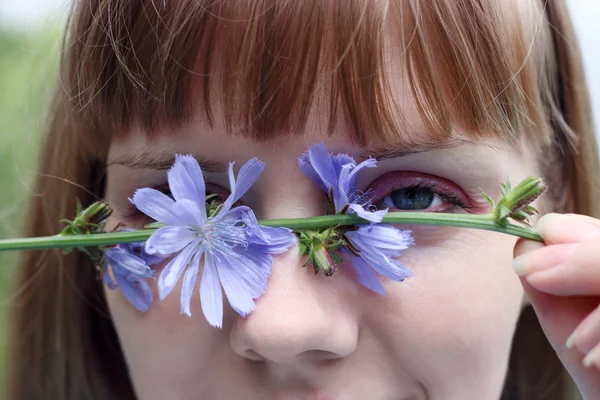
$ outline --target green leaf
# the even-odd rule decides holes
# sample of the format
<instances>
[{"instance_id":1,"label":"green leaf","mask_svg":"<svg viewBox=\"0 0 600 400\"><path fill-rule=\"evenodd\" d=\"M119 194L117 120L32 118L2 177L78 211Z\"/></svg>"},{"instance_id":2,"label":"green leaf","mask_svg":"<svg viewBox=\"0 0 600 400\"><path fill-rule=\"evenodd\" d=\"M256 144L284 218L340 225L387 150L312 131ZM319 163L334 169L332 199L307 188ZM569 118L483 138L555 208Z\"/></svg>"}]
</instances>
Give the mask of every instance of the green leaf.
<instances>
[{"instance_id":1,"label":"green leaf","mask_svg":"<svg viewBox=\"0 0 600 400\"><path fill-rule=\"evenodd\" d=\"M492 206L494 209L496 206L496 205L493 199L486 193L481 189L480 190L481 193L484 197Z\"/></svg>"},{"instance_id":2,"label":"green leaf","mask_svg":"<svg viewBox=\"0 0 600 400\"><path fill-rule=\"evenodd\" d=\"M341 263L343 261L341 257L334 251L329 251L329 253L332 259L335 264Z\"/></svg>"},{"instance_id":3,"label":"green leaf","mask_svg":"<svg viewBox=\"0 0 600 400\"><path fill-rule=\"evenodd\" d=\"M302 240L301 242L300 240L299 245L300 254L304 256L307 255L308 249L306 245Z\"/></svg>"},{"instance_id":4,"label":"green leaf","mask_svg":"<svg viewBox=\"0 0 600 400\"><path fill-rule=\"evenodd\" d=\"M148 224L143 227L146 229L155 229L166 226L166 225L160 222L154 222L149 224Z\"/></svg>"},{"instance_id":5,"label":"green leaf","mask_svg":"<svg viewBox=\"0 0 600 400\"><path fill-rule=\"evenodd\" d=\"M539 211L534 207L530 205L526 206L524 209L529 215L538 214L539 214Z\"/></svg>"},{"instance_id":6,"label":"green leaf","mask_svg":"<svg viewBox=\"0 0 600 400\"><path fill-rule=\"evenodd\" d=\"M510 215L511 211L509 208L504 205L500 205L499 219L505 219Z\"/></svg>"}]
</instances>

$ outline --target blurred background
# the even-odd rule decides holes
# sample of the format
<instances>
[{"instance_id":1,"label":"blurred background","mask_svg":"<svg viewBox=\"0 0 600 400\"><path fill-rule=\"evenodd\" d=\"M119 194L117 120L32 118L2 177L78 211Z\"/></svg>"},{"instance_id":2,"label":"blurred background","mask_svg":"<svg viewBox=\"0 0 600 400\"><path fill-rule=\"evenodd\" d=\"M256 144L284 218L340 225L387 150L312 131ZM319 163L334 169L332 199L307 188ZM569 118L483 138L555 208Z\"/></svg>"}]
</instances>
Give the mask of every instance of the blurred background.
<instances>
[{"instance_id":1,"label":"blurred background","mask_svg":"<svg viewBox=\"0 0 600 400\"><path fill-rule=\"evenodd\" d=\"M68 9L68 0L0 0L0 239L18 236L23 207L30 192L32 176L42 124L50 92L55 81L61 29ZM567 0L579 34L588 76L588 82L592 96L596 125L600 127L600 25L600 0ZM11 305L13 266L16 254L0 252L0 389L4 386L7 323L6 318Z\"/></svg>"}]
</instances>

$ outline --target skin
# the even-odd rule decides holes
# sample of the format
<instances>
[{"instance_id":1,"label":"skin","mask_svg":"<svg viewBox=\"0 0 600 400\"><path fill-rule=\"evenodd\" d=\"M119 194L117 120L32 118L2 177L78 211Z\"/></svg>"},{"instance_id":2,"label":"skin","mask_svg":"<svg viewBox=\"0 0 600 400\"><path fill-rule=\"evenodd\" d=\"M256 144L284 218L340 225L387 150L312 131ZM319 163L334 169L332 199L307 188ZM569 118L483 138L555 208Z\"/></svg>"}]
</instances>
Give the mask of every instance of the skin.
<instances>
[{"instance_id":1,"label":"skin","mask_svg":"<svg viewBox=\"0 0 600 400\"><path fill-rule=\"evenodd\" d=\"M392 400L421 399L458 400L499 398L504 381L512 339L526 293L539 318L548 338L587 400L600 398L600 311L596 309L600 294L600 221L588 217L552 214L542 217L536 227L546 244L523 240L497 233L467 229L419 226L402 226L413 231L416 244L399 258L415 275L401 284L381 278L389 296L374 294L358 283L351 265L342 265L334 278L313 275L295 248L275 258L267 291L257 302L257 310L244 320L225 304L223 329L209 327L200 309L197 280L190 318L179 314L180 284L163 301L158 300L156 281L152 281L155 300L149 313L139 313L118 290L105 292L139 400L172 399ZM227 135L216 104L215 127L209 130L200 115L173 134L150 139L137 128L110 145L106 197L115 211L107 226L141 228L147 220L130 214L128 198L139 188L165 184L167 171L118 165L115 161L131 160L143 153L191 154L223 165L235 160L237 168L254 156L266 163L265 172L241 201L253 208L258 218L308 217L323 214L326 196L299 171L296 160L309 146L322 140L332 152L345 152L357 158L372 154L374 149L354 145L341 121L332 136L327 136L326 96L309 112L309 123L304 136L291 135L260 144L238 135ZM540 175L532 150L523 144L513 148L501 140L473 141L469 132L457 128L457 136L471 143L381 160L377 168L366 170L359 177L359 189L366 190L378 177L397 171L445 179L468 198L471 212L482 213L490 211L479 189L499 199L498 184L509 178L514 184L529 175ZM406 139L427 139L428 134L416 111L398 64L388 63L391 91L410 130L399 133L394 150L408 150ZM206 173L206 180L227 189L227 178L224 172ZM398 36L391 26L389 38ZM155 269L159 275L164 263Z\"/></svg>"},{"instance_id":2,"label":"skin","mask_svg":"<svg viewBox=\"0 0 600 400\"><path fill-rule=\"evenodd\" d=\"M134 309L119 291L106 291L109 304L139 399L174 399L211 398L344 400L357 399L498 399L504 380L512 338L523 300L523 290L518 277L510 267L515 238L498 233L455 228L404 226L412 231L417 245L399 257L415 274L402 284L381 278L389 296L374 294L358 284L351 265L343 265L333 279L313 274L295 248L276 258L267 291L257 302L257 310L244 320L226 305L222 330L210 327L201 313L197 281L190 319L179 314L180 285L162 302L156 294L152 308L146 315ZM179 131L177 137L162 136L150 141L140 132L132 131L126 138L111 145L109 160L122 160L147 151L191 154L221 163L235 161L238 167L254 156L267 164L264 173L242 201L253 208L259 218L305 217L323 214L326 196L299 171L296 161L309 145L322 140L332 152L346 152L358 158L371 150L353 145L343 128L328 138L316 120L306 135L285 137L264 144L238 136L227 136L218 125L211 131L198 121ZM478 188L498 198L497 184L508 177L514 182L537 172L528 151L517 151L499 142L487 141L386 159L359 177L359 188L365 190L377 177L397 171L446 179L469 197L472 212L481 213L490 211ZM141 217L127 217L128 199L137 188L158 185L166 181L166 172L111 164L108 169L106 197L115 209L109 225L124 224L128 227L142 227ZM206 180L227 187L224 173L209 173ZM421 125L415 113L406 112L412 116L412 127ZM404 147L400 136L396 149Z\"/></svg>"},{"instance_id":3,"label":"skin","mask_svg":"<svg viewBox=\"0 0 600 400\"><path fill-rule=\"evenodd\" d=\"M572 214L547 214L540 218L536 228L545 241L545 244L520 239L515 248L514 270L520 275L523 286L550 342L580 390L584 399L594 399L600 396L600 326L600 254L600 220L585 216Z\"/></svg>"},{"instance_id":4,"label":"skin","mask_svg":"<svg viewBox=\"0 0 600 400\"><path fill-rule=\"evenodd\" d=\"M536 243L497 233L469 229L423 226L401 226L412 231L416 244L399 258L415 275L400 284L380 277L389 296L378 295L359 285L351 265L343 264L333 278L313 274L295 248L275 258L266 293L257 302L257 310L243 319L225 304L223 329L210 328L201 311L197 283L189 318L179 314L180 283L165 300L158 300L156 281L152 281L155 300L149 313L140 313L129 304L119 290L105 292L138 399L178 399L385 400L433 400L498 399L502 390L515 327L527 294L550 340L587 399L599 398L600 380L594 365L600 365L600 311L594 311L600 292L600 228L600 221L579 216L552 214L542 218L536 227L547 244ZM237 168L254 156L266 163L265 171L242 200L261 219L323 215L326 197L297 167L297 158L312 144L323 141L332 152L345 152L357 158L376 154L377 143L362 148L353 143L342 121L331 136L326 135L328 98L324 95L310 112L306 134L285 136L262 144L238 135L227 135L216 102L215 125L209 130L198 112L190 125L151 140L137 128L110 145L106 197L115 211L107 225L140 228L149 220L131 214L129 198L139 188L166 184L167 171L122 165L148 152L171 157L178 153L191 154L210 164L222 164L223 171L206 173L206 181L223 188L216 191L227 194L228 183L224 168L233 160ZM531 149L523 143L514 148L500 140L474 141L469 132L456 127L456 137L467 143L435 143L442 148L382 159L376 168L365 170L359 175L359 190L368 190L379 177L427 175L430 180L444 179L469 201L469 212L483 213L491 211L479 189L499 199L498 184L509 178L513 184L530 175L541 175ZM407 138L414 142L430 139L396 63L388 62L391 91L409 128L398 135L394 150L411 153ZM441 211L467 212L447 205ZM516 274L510 266L514 256L519 256L514 263ZM574 330L569 349L565 344ZM573 300L572 295L588 296ZM155 269L159 275L164 263ZM392 26L389 37L396 37Z\"/></svg>"}]
</instances>

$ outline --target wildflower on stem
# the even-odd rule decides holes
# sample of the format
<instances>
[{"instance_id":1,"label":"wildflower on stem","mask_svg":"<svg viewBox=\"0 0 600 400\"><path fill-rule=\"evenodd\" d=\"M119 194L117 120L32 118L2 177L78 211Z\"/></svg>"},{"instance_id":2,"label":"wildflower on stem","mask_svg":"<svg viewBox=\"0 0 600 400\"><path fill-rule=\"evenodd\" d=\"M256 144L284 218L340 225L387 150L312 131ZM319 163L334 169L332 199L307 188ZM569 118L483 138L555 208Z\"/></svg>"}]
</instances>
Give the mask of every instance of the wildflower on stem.
<instances>
[{"instance_id":1,"label":"wildflower on stem","mask_svg":"<svg viewBox=\"0 0 600 400\"><path fill-rule=\"evenodd\" d=\"M355 229L349 229L342 234L346 241L340 248L350 253L350 257L360 282L366 287L374 291L385 294L385 290L374 271L394 281L401 281L413 275L404 265L392 258L400 255L402 251L414 244L409 231L401 231L389 225L376 224L382 220L388 210L374 210L368 195L358 191L356 186L357 174L362 168L371 168L376 166L376 160L370 158L358 164L353 158L345 154L330 154L323 142L310 147L298 160L298 164L303 173L322 189L327 194L333 213L352 213L372 223L368 225L362 225ZM311 254L310 242L304 241L305 253Z\"/></svg>"},{"instance_id":2,"label":"wildflower on stem","mask_svg":"<svg viewBox=\"0 0 600 400\"><path fill-rule=\"evenodd\" d=\"M493 215L496 222L502 226L506 226L509 224L508 217L529 226L529 218L538 212L531 204L546 190L547 186L542 178L530 176L520 182L514 189L508 179L505 184L500 185L502 197L497 204L487 195L483 193L486 198L494 208Z\"/></svg>"},{"instance_id":3,"label":"wildflower on stem","mask_svg":"<svg viewBox=\"0 0 600 400\"><path fill-rule=\"evenodd\" d=\"M330 154L324 143L319 143L310 147L298 160L298 164L303 173L308 177L327 194L330 201L333 214L344 213L355 214L364 219L374 222L380 222L388 210L370 211L371 205L367 194L361 193L356 189L357 173L364 168L374 168L377 160L370 158L357 165L353 158L345 154Z\"/></svg>"},{"instance_id":4,"label":"wildflower on stem","mask_svg":"<svg viewBox=\"0 0 600 400\"><path fill-rule=\"evenodd\" d=\"M223 310L222 287L232 308L242 316L246 316L255 309L254 299L258 298L265 290L272 266L272 254L284 253L296 240L290 229L263 227L259 225L251 209L244 206L232 207L251 186L263 171L265 165L256 158L246 162L240 170L236 180L233 171L233 162L229 166L229 179L231 194L213 213L207 215L206 206L205 184L200 166L193 157L177 155L175 163L168 174L168 182L174 199L154 189L144 188L137 191L132 200L133 204L145 214L166 225L156 230L146 242L146 251L151 254L156 253L171 255L178 253L166 266L159 276L158 283L159 296L162 300L169 294L183 275L183 285L181 293L181 312L191 317L190 303L198 272L200 261L204 257L204 264L199 291L202 309L209 323L213 326L222 327Z\"/></svg>"},{"instance_id":5,"label":"wildflower on stem","mask_svg":"<svg viewBox=\"0 0 600 400\"><path fill-rule=\"evenodd\" d=\"M153 299L153 295L148 282L148 278L152 278L154 273L149 266L159 263L163 258L156 255L150 255L145 252L143 243L132 243L128 244L120 244L104 250L102 278L109 289L113 290L119 287L130 303L140 311L145 312L149 309Z\"/></svg>"}]
</instances>

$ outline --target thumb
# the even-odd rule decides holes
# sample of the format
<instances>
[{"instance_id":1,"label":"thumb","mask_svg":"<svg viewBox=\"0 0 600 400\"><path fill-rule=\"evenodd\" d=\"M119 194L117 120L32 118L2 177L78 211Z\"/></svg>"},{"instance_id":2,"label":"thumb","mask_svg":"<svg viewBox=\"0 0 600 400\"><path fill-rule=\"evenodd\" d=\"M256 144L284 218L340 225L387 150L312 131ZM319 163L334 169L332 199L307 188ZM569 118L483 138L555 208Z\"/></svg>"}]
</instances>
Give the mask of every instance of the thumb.
<instances>
[{"instance_id":1,"label":"thumb","mask_svg":"<svg viewBox=\"0 0 600 400\"><path fill-rule=\"evenodd\" d=\"M541 248L545 246L545 244L541 242L522 238L519 238L516 243L513 250L513 258L520 256L528 252ZM525 295L523 301L523 306L529 305L531 303L529 297L528 292L526 287L525 290ZM522 278L522 282L524 281Z\"/></svg>"},{"instance_id":2,"label":"thumb","mask_svg":"<svg viewBox=\"0 0 600 400\"><path fill-rule=\"evenodd\" d=\"M519 238L516 243L513 250L513 257L515 258L521 255L534 250L541 248L545 246L545 244L541 242L522 238Z\"/></svg>"}]
</instances>

